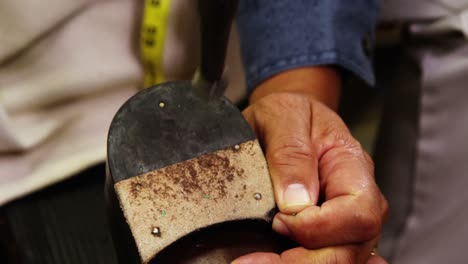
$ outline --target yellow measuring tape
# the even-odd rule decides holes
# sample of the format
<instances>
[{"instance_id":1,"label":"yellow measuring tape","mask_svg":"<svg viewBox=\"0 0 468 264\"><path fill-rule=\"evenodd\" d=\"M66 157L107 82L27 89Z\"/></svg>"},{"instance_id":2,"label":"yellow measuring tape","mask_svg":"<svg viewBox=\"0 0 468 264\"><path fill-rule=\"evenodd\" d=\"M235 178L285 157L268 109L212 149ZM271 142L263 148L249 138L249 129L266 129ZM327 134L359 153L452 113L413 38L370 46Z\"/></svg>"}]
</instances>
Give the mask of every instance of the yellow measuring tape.
<instances>
[{"instance_id":1,"label":"yellow measuring tape","mask_svg":"<svg viewBox=\"0 0 468 264\"><path fill-rule=\"evenodd\" d=\"M140 36L140 53L144 70L144 86L145 88L165 81L163 67L163 61L164 43L166 34L170 5L171 0L145 0L143 19Z\"/></svg>"}]
</instances>

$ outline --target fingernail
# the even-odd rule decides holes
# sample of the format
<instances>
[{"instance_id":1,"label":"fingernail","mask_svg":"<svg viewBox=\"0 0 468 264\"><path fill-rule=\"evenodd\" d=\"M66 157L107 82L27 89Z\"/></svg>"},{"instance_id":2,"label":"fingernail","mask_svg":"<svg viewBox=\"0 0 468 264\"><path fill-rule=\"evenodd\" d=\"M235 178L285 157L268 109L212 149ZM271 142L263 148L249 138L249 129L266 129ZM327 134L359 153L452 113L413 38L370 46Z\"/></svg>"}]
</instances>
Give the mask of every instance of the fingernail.
<instances>
[{"instance_id":1,"label":"fingernail","mask_svg":"<svg viewBox=\"0 0 468 264\"><path fill-rule=\"evenodd\" d=\"M285 236L289 236L290 235L290 231L287 227L284 222L277 217L276 216L273 220L272 226L273 230L274 230L278 233Z\"/></svg>"},{"instance_id":2,"label":"fingernail","mask_svg":"<svg viewBox=\"0 0 468 264\"><path fill-rule=\"evenodd\" d=\"M288 208L309 205L311 202L310 196L307 190L303 184L295 183L294 184L290 184L287 188L284 193L283 199L284 207Z\"/></svg>"}]
</instances>

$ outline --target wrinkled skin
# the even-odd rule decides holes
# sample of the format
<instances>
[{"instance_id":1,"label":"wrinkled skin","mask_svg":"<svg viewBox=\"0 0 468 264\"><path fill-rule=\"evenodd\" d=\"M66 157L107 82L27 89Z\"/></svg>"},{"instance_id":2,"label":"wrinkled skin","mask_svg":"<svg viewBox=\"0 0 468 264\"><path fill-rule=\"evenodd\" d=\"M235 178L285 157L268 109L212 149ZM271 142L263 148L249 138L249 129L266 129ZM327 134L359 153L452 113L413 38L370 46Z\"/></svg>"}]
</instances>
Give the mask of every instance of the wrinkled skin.
<instances>
[{"instance_id":1,"label":"wrinkled skin","mask_svg":"<svg viewBox=\"0 0 468 264\"><path fill-rule=\"evenodd\" d=\"M234 260L234 264L291 263L361 263L374 264L387 263L381 257L371 254L378 241L382 225L387 213L387 203L375 182L373 163L369 156L352 136L340 117L328 106L314 96L296 91L290 92L278 92L274 91L253 101L243 114L256 133L261 143L268 162L276 197L276 201L280 211L274 218L273 229L277 232L293 239L302 246L286 251L279 255L271 253L254 253ZM285 191L290 184L304 185L310 199L302 203L288 203L285 197Z\"/></svg>"}]
</instances>

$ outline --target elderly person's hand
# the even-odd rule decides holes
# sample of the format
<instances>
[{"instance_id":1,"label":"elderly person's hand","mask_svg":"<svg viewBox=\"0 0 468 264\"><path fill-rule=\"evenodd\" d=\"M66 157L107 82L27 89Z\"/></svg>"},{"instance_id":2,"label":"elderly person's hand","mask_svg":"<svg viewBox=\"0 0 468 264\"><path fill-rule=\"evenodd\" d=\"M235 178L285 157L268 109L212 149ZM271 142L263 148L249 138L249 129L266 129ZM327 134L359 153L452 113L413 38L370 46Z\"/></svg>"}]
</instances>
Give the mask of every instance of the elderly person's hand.
<instances>
[{"instance_id":1,"label":"elderly person's hand","mask_svg":"<svg viewBox=\"0 0 468 264\"><path fill-rule=\"evenodd\" d=\"M337 72L331 67L309 67L284 72L264 82L255 90L250 99L250 105L244 112L245 117L255 131L263 147L268 163L275 191L276 201L280 211L274 218L273 227L275 231L296 241L302 246L284 252L280 255L269 253L255 253L234 260L235 264L256 263L387 263L382 259L372 253L378 241L381 227L387 212L387 203L374 181L373 161L352 136L344 123L336 113L341 82Z\"/></svg>"}]
</instances>

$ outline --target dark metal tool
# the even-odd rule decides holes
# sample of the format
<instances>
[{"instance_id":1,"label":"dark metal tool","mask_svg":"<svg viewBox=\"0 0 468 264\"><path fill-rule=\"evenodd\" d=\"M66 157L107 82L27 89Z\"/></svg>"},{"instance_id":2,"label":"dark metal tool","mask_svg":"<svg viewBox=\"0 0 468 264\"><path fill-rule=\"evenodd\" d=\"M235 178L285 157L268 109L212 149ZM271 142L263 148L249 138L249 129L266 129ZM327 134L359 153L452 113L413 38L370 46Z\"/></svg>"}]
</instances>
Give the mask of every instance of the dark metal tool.
<instances>
[{"instance_id":1,"label":"dark metal tool","mask_svg":"<svg viewBox=\"0 0 468 264\"><path fill-rule=\"evenodd\" d=\"M226 84L222 78L225 57L231 23L236 11L237 0L199 0L201 40L201 64L193 80L164 83L139 92L123 105L113 119L108 136L108 173L106 188L113 228L112 232L120 259L122 263L216 263L228 263L242 254L258 250L277 250L281 247L268 224L275 206L272 188L266 162L255 135L237 108L222 96ZM247 223L246 219L254 220Z\"/></svg>"}]
</instances>

